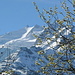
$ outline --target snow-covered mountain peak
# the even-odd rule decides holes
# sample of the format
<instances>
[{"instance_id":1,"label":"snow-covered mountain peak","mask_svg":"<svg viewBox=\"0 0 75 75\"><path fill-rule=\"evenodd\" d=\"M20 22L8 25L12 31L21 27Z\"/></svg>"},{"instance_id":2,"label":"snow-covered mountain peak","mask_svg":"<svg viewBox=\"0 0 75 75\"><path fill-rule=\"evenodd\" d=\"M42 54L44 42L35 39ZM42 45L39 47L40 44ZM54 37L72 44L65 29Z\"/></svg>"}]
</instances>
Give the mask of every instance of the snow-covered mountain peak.
<instances>
[{"instance_id":1,"label":"snow-covered mountain peak","mask_svg":"<svg viewBox=\"0 0 75 75\"><path fill-rule=\"evenodd\" d=\"M20 47L29 47L33 45L35 44L33 43L37 40L36 39L33 35L33 34L37 34L38 35L42 32L43 28L41 26L37 25L36 25L32 27L27 27L29 26L22 28L24 29L21 29L17 31L11 32L6 34L1 37L0 38L0 45L1 43L0 47L2 47L2 44L6 49L8 47L12 49L14 49Z\"/></svg>"}]
</instances>

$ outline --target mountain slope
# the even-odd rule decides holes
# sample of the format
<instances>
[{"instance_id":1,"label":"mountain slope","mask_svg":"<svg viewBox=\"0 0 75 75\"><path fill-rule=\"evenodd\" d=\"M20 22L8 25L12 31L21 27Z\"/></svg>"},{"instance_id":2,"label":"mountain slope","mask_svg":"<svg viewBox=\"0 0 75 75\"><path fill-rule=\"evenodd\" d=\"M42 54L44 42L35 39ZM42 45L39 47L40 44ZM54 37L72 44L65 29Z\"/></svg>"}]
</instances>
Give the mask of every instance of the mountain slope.
<instances>
[{"instance_id":1,"label":"mountain slope","mask_svg":"<svg viewBox=\"0 0 75 75\"><path fill-rule=\"evenodd\" d=\"M38 51L42 50L42 48L39 47L38 48L34 46L30 47L30 49L27 48L27 47L22 47L20 48L21 49L11 54L10 57L7 58L5 58L5 60L0 65L1 70L0 71L7 71L9 70L12 69L13 71L15 71L16 75L18 74L18 75L29 75L28 73L30 73L32 75L31 73L34 71L37 71L38 70L38 67L36 67L36 65L35 65L35 60L38 60L41 57L37 54ZM33 75L37 74L38 75L36 72L34 72L34 74ZM26 71L32 71L32 72L26 72ZM10 57L12 57L10 58Z\"/></svg>"}]
</instances>

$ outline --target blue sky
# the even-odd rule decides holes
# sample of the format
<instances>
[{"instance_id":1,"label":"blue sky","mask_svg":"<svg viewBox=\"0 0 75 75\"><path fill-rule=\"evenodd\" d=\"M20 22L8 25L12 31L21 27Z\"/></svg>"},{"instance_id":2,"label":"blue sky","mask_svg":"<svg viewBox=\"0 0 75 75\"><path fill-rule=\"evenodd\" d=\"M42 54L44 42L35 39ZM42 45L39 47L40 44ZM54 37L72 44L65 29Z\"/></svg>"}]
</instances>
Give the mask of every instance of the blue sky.
<instances>
[{"instance_id":1,"label":"blue sky","mask_svg":"<svg viewBox=\"0 0 75 75\"><path fill-rule=\"evenodd\" d=\"M44 9L42 8L49 9L49 7L52 7L56 5L59 6L60 4L60 0L0 0L0 35L4 34L5 33L20 29L26 26L26 25L33 26L37 24L40 25L45 25L45 23L37 16L39 15L35 9L35 8L32 2L36 2L40 9L40 10Z\"/></svg>"}]
</instances>

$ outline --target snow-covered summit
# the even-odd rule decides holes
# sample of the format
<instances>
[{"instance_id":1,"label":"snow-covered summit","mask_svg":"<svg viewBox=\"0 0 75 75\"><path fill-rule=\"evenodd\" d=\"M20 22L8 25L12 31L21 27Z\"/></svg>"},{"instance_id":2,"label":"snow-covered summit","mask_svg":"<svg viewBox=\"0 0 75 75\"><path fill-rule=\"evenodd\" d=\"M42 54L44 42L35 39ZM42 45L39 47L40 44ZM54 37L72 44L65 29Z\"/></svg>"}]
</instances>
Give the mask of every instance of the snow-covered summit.
<instances>
[{"instance_id":1,"label":"snow-covered summit","mask_svg":"<svg viewBox=\"0 0 75 75\"><path fill-rule=\"evenodd\" d=\"M42 32L43 28L40 26L39 25L36 25L32 27L26 27L17 31L14 31L14 32L10 32L4 35L3 35L0 37L0 46L2 46L3 45L4 47L10 47L11 49L17 47L18 46L18 47L21 47L22 46L22 47L30 47L31 46L34 45L34 42L36 41L36 38L34 37L33 34L39 35ZM10 46L11 46L11 47Z\"/></svg>"}]
</instances>

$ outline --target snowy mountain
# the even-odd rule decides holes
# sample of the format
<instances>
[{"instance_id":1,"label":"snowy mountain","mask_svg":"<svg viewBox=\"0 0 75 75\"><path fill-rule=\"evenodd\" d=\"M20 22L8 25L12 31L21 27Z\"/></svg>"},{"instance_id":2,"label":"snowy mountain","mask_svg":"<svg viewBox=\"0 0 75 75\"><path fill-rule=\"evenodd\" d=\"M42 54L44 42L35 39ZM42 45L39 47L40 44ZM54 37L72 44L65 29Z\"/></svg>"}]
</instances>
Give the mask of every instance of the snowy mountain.
<instances>
[{"instance_id":1,"label":"snowy mountain","mask_svg":"<svg viewBox=\"0 0 75 75\"><path fill-rule=\"evenodd\" d=\"M37 35L42 32L43 28L40 26L36 25L33 27L26 27L20 30L12 32L10 32L6 34L1 36L0 39L0 46L3 46L3 44L6 49L7 47L12 46L9 48L13 49L11 48L16 48L18 46L19 47L23 46L21 47L25 46L23 47L29 47L33 45L34 45L34 43L36 40L36 38L32 35L35 34Z\"/></svg>"},{"instance_id":2,"label":"snowy mountain","mask_svg":"<svg viewBox=\"0 0 75 75\"><path fill-rule=\"evenodd\" d=\"M3 71L5 73L4 71L10 71L8 72L12 71L13 72L12 75L40 75L39 74L35 72L38 70L39 70L39 66L35 65L35 61L41 58L42 57L36 53L39 52L37 51L44 50L45 53L50 54L54 54L54 53L53 49L57 49L59 50L55 52L61 51L60 50L59 46L59 42L64 42L64 41L61 36L61 32L63 37L64 35L64 39L66 37L67 39L71 37L69 37L71 34L71 30L72 32L74 31L75 33L75 27L70 28L72 29L68 28L70 29L65 29L65 27L62 28L57 31L53 31L53 30L46 27L44 30L43 27L36 25L32 27L26 27L20 30L12 32L10 32L4 35L0 36L0 69L1 73ZM33 36L34 34L38 36L37 40L34 36ZM41 59L44 59L46 64L47 61L48 63L48 61L43 58ZM58 29L57 25L56 27L55 25L56 29ZM57 33L56 36L53 35L56 33ZM6 75L10 75L12 74L4 74ZM59 37L57 38L55 38L57 37L55 36ZM45 51L47 50L48 52ZM57 42L56 40L56 39L57 39ZM66 44L66 41L65 42Z\"/></svg>"},{"instance_id":3,"label":"snowy mountain","mask_svg":"<svg viewBox=\"0 0 75 75\"><path fill-rule=\"evenodd\" d=\"M26 27L17 31L11 32L8 33L1 36L0 37L0 66L1 70L0 68L1 71L8 69L6 68L5 68L7 63L9 62L10 63L13 63L14 64L11 65L16 68L13 69L13 70L20 66L21 64L25 66L28 66L28 69L30 65L33 66L34 66L33 69L30 70L36 69L34 68L36 68L33 63L31 64L29 64L33 61L34 63L35 59L36 59L40 56L37 55L37 51L41 49L42 48L37 48L34 46L33 46L35 43L36 39L33 35L33 34L40 35L38 34L42 33L43 29L43 27L36 25L32 27ZM14 60L16 61L14 63L13 62L13 61ZM11 60L10 58L11 56ZM17 65L19 66L16 66Z\"/></svg>"}]
</instances>

